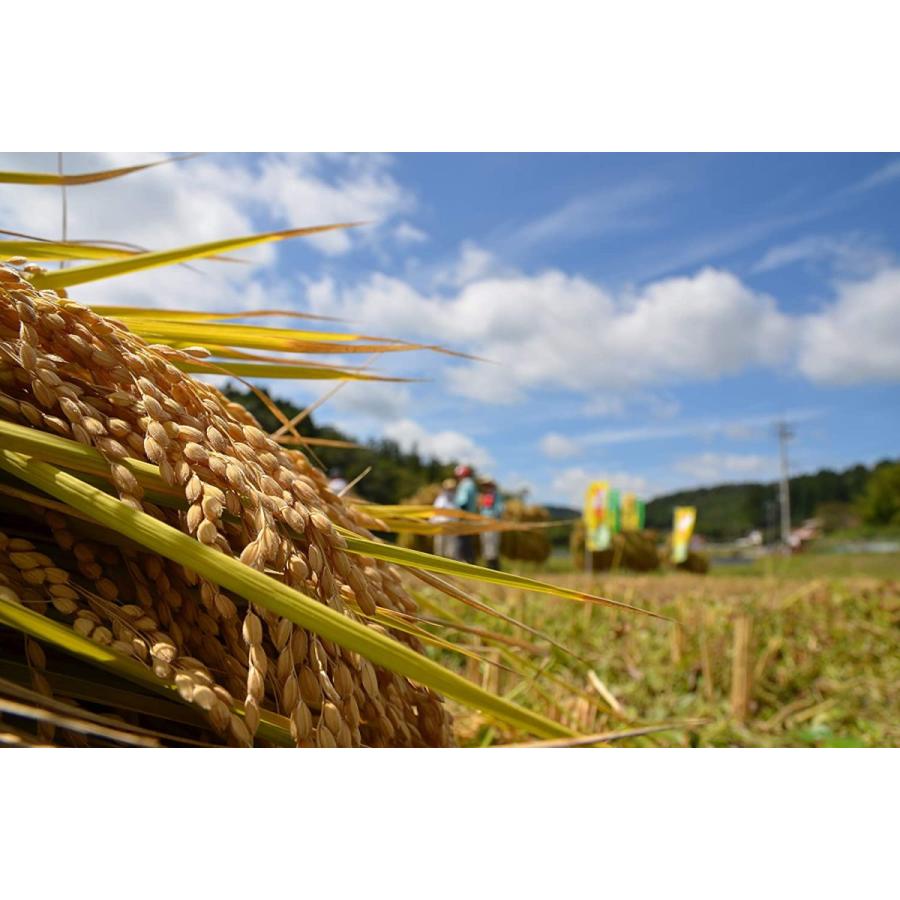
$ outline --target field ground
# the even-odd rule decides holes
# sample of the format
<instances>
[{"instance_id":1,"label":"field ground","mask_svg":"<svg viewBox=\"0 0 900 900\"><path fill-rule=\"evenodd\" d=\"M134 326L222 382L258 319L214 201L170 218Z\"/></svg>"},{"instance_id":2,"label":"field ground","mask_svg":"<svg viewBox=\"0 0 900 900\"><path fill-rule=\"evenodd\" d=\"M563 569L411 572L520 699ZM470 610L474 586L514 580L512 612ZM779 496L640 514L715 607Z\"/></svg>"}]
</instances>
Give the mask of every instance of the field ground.
<instances>
[{"instance_id":1,"label":"field ground","mask_svg":"<svg viewBox=\"0 0 900 900\"><path fill-rule=\"evenodd\" d=\"M710 574L719 577L746 575L781 578L814 578L821 577L838 578L859 576L890 579L900 579L900 553L869 553L847 554L825 553L801 553L788 557L770 556L745 564L712 565Z\"/></svg>"},{"instance_id":2,"label":"field ground","mask_svg":"<svg viewBox=\"0 0 900 900\"><path fill-rule=\"evenodd\" d=\"M635 613L501 588L482 590L482 599L568 649L577 659L558 650L544 639L455 602L424 595L446 617L512 640L515 646L461 630L449 636L500 665L463 658L445 651L428 651L468 676L585 734L630 730L655 723L683 723L670 730L617 742L627 746L900 746L900 654L896 653L900 624L900 557L896 554L851 557L812 555L762 561L738 572L729 566L707 577L677 573L637 576L621 575L545 574L548 580L632 604L676 619L679 625ZM455 710L459 740L464 745L491 745L530 740L466 710Z\"/></svg>"}]
</instances>

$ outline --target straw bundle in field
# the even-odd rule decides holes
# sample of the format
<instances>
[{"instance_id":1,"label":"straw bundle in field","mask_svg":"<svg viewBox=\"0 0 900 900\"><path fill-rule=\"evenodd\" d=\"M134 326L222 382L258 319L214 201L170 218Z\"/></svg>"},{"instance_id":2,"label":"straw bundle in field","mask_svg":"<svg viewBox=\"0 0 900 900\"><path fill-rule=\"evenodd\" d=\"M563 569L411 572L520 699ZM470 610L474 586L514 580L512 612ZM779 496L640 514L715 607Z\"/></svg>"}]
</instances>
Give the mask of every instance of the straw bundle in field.
<instances>
[{"instance_id":1,"label":"straw bundle in field","mask_svg":"<svg viewBox=\"0 0 900 900\"><path fill-rule=\"evenodd\" d=\"M622 569L640 572L654 571L660 564L656 548L656 534L651 531L628 531L612 535L610 546L607 550L592 552L592 571L601 571ZM575 566L580 569L584 567L584 522L580 520L574 524L570 538L570 548Z\"/></svg>"},{"instance_id":2,"label":"straw bundle in field","mask_svg":"<svg viewBox=\"0 0 900 900\"><path fill-rule=\"evenodd\" d=\"M212 549L309 596L348 619L367 621L377 610L414 614L416 607L391 565L348 552L343 530L367 537L371 519L327 490L325 476L300 453L275 443L243 408L181 370L208 355L200 348L151 345L120 323L55 293L36 291L22 269L0 265L0 418L46 435L63 437L99 454L101 468L91 473L128 507L147 514ZM22 484L4 479L3 496L7 502L0 539L0 601L66 624L83 637L147 668L205 713L210 729L225 742L248 746L268 712L287 718L297 746L444 745L451 743L451 720L439 695L263 607L244 602L208 578L162 554L110 534L73 506L31 493L22 503ZM49 471L6 446L0 453L5 472L31 472L38 481ZM46 694L40 646L30 639L26 643L34 687ZM422 650L416 638L400 630L390 636L415 651Z\"/></svg>"},{"instance_id":3,"label":"straw bundle in field","mask_svg":"<svg viewBox=\"0 0 900 900\"><path fill-rule=\"evenodd\" d=\"M542 529L530 529L519 531L505 531L501 537L501 555L508 559L540 563L544 563L550 555L551 547L546 531ZM503 519L513 522L532 523L549 522L550 518L548 511L541 506L528 504L514 498L506 501L503 512Z\"/></svg>"},{"instance_id":4,"label":"straw bundle in field","mask_svg":"<svg viewBox=\"0 0 900 900\"><path fill-rule=\"evenodd\" d=\"M434 539L433 535L410 532L403 532L398 534L397 541L399 546L418 551L429 553L434 553ZM433 506L435 500L441 491L441 484L426 484L409 497L401 501L404 504L420 506Z\"/></svg>"}]
</instances>

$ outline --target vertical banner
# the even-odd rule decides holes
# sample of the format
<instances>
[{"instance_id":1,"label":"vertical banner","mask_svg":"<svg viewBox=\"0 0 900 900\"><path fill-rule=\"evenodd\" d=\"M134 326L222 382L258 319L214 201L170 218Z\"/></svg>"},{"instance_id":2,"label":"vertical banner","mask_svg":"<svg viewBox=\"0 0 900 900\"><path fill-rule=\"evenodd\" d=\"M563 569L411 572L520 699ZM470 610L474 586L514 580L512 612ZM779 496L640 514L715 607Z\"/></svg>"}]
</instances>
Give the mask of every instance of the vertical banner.
<instances>
[{"instance_id":1,"label":"vertical banner","mask_svg":"<svg viewBox=\"0 0 900 900\"><path fill-rule=\"evenodd\" d=\"M690 542L696 519L696 507L676 507L674 511L672 542L672 562L676 564L683 563L687 558Z\"/></svg>"},{"instance_id":2,"label":"vertical banner","mask_svg":"<svg viewBox=\"0 0 900 900\"><path fill-rule=\"evenodd\" d=\"M618 489L609 489L607 497L607 521L611 533L618 533L621 529L620 493Z\"/></svg>"},{"instance_id":3,"label":"vertical banner","mask_svg":"<svg viewBox=\"0 0 900 900\"><path fill-rule=\"evenodd\" d=\"M637 500L635 505L636 511L636 530L642 531L645 526L646 506L645 502L641 500Z\"/></svg>"},{"instance_id":4,"label":"vertical banner","mask_svg":"<svg viewBox=\"0 0 900 900\"><path fill-rule=\"evenodd\" d=\"M624 531L634 531L639 529L638 520L638 502L636 497L633 493L627 492L621 496L621 529Z\"/></svg>"},{"instance_id":5,"label":"vertical banner","mask_svg":"<svg viewBox=\"0 0 900 900\"><path fill-rule=\"evenodd\" d=\"M610 543L610 532L607 520L607 510L609 487L606 481L592 482L585 495L584 517L585 529L585 546L587 552L601 551L607 549Z\"/></svg>"}]
</instances>

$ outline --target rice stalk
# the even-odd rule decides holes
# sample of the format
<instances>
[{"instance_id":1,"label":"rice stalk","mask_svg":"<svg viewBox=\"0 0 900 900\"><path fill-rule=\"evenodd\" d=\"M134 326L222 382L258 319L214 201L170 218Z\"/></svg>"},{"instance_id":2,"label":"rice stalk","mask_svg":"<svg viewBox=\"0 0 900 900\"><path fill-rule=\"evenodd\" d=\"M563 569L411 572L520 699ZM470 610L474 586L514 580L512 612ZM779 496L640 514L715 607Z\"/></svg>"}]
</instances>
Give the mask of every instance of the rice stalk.
<instances>
[{"instance_id":1,"label":"rice stalk","mask_svg":"<svg viewBox=\"0 0 900 900\"><path fill-rule=\"evenodd\" d=\"M251 745L266 712L286 718L297 746L436 746L452 744L451 720L440 695L428 683L538 735L567 735L566 728L488 694L422 656L422 645L410 628L389 628L367 620L378 610L401 617L418 611L394 567L370 551L379 547L365 527L372 518L328 491L325 476L300 453L273 441L244 409L181 370L200 352L150 344L123 325L52 291L35 289L41 278L33 267L0 266L0 413L5 421L0 440L0 461L7 473L56 499L66 510L27 507L0 540L0 569L7 584L5 599L61 624L74 635L142 668L203 712L213 733L224 743ZM43 461L47 457L104 479L113 496ZM41 547L15 534L28 516L40 518L45 534ZM85 516L129 538L116 544L93 541Z\"/></svg>"}]
</instances>

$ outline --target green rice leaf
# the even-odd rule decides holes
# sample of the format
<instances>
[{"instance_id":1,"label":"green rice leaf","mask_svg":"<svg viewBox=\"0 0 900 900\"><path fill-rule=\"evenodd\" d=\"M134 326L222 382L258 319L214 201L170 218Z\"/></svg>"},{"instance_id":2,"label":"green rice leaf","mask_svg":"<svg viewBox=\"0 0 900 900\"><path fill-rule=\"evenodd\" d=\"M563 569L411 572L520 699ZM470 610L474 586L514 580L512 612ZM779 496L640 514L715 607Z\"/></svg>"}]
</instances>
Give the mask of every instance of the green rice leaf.
<instances>
[{"instance_id":1,"label":"green rice leaf","mask_svg":"<svg viewBox=\"0 0 900 900\"><path fill-rule=\"evenodd\" d=\"M263 378L305 380L331 380L335 379L361 381L407 382L411 379L378 375L364 372L325 366L314 366L290 363L252 363L236 361L212 360L207 363L195 362L173 361L174 365L182 371L193 374L226 374L248 379Z\"/></svg>"},{"instance_id":2,"label":"green rice leaf","mask_svg":"<svg viewBox=\"0 0 900 900\"><path fill-rule=\"evenodd\" d=\"M625 609L662 619L667 618L651 611L587 593L549 584L512 573L499 571L414 550L386 544L359 537L350 531L338 528L347 541L347 551L393 563L404 567L420 569L477 581L484 583L490 583L547 594L567 599Z\"/></svg>"},{"instance_id":3,"label":"green rice leaf","mask_svg":"<svg viewBox=\"0 0 900 900\"><path fill-rule=\"evenodd\" d=\"M187 568L251 602L263 607L388 669L527 732L545 737L572 736L571 729L488 692L409 648L350 619L298 591L204 545L193 538L139 511L135 510L75 477L51 465L9 450L0 449L0 467L113 530Z\"/></svg>"},{"instance_id":4,"label":"green rice leaf","mask_svg":"<svg viewBox=\"0 0 900 900\"><path fill-rule=\"evenodd\" d=\"M26 257L30 260L54 261L58 260L89 259L99 260L118 259L135 255L137 251L75 242L61 242L30 240L1 240L0 245L0 259L8 259L18 256Z\"/></svg>"},{"instance_id":5,"label":"green rice leaf","mask_svg":"<svg viewBox=\"0 0 900 900\"><path fill-rule=\"evenodd\" d=\"M117 653L82 636L69 627L15 603L9 602L0 592L0 623L16 629L36 639L52 645L58 649L98 666L134 683L139 684L170 699L183 703L174 683L159 679L149 668L134 660ZM259 731L260 735L286 746L293 745L287 720L265 710L260 710L261 717ZM242 714L242 707L235 707L235 711Z\"/></svg>"},{"instance_id":6,"label":"green rice leaf","mask_svg":"<svg viewBox=\"0 0 900 900\"><path fill-rule=\"evenodd\" d=\"M267 309L232 312L179 310L167 308L102 305L89 304L98 315L120 319L151 319L174 322L185 321L207 321L241 319L264 317L292 318L323 321L340 321L332 317L295 311Z\"/></svg>"},{"instance_id":7,"label":"green rice leaf","mask_svg":"<svg viewBox=\"0 0 900 900\"><path fill-rule=\"evenodd\" d=\"M32 283L39 289L60 289L157 267L180 263L211 256L254 245L352 227L360 223L339 223L329 225L290 229L202 243L168 250L140 253L123 260L117 260L45 273L37 273L31 276Z\"/></svg>"},{"instance_id":8,"label":"green rice leaf","mask_svg":"<svg viewBox=\"0 0 900 900\"><path fill-rule=\"evenodd\" d=\"M11 422L0 420L0 447L21 452L65 468L73 469L79 472L109 478L109 463L98 451L72 440ZM169 494L181 498L181 492L167 484L159 474L158 467L140 460L128 458L121 462L136 477L143 487L164 494Z\"/></svg>"}]
</instances>

